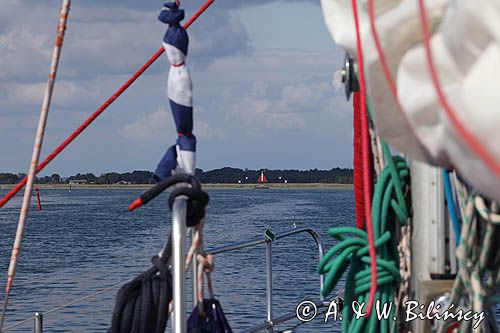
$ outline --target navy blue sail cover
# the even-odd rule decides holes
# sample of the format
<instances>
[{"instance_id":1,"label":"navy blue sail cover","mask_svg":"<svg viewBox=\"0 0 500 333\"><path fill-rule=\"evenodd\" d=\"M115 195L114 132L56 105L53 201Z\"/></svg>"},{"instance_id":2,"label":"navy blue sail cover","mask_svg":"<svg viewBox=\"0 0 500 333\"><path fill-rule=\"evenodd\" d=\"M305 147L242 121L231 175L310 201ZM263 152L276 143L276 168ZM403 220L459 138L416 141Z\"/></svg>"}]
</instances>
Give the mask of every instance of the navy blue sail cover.
<instances>
[{"instance_id":1,"label":"navy blue sail cover","mask_svg":"<svg viewBox=\"0 0 500 333\"><path fill-rule=\"evenodd\" d=\"M180 24L181 20L184 19L184 11L178 8L177 2L167 2L163 7L158 18L160 21L169 25L163 39L163 46L171 65L168 77L168 87L167 92L170 106L176 126L178 136L176 144L168 148L165 154L159 163L155 171L155 178L159 181L173 175L182 173L187 174L194 175L195 169L196 138L193 133L193 104L192 83L190 74L185 64L186 57L188 52L189 39L186 31Z\"/></svg>"}]
</instances>

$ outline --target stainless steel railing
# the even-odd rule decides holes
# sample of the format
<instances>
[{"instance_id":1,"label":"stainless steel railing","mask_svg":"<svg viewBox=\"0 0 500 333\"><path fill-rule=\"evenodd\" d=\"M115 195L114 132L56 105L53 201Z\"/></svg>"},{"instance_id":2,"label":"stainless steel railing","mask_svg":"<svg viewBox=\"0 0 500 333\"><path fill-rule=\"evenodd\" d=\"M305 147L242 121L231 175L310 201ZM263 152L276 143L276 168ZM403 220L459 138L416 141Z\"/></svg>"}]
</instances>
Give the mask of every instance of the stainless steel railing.
<instances>
[{"instance_id":1,"label":"stainless steel railing","mask_svg":"<svg viewBox=\"0 0 500 333\"><path fill-rule=\"evenodd\" d=\"M43 314L38 312L34 314L34 333L43 333Z\"/></svg>"},{"instance_id":2,"label":"stainless steel railing","mask_svg":"<svg viewBox=\"0 0 500 333\"><path fill-rule=\"evenodd\" d=\"M175 199L172 211L172 264L174 308L172 319L172 332L177 333L186 333L186 279L184 265L186 251L185 247L186 233L186 216L187 204L185 196L180 196ZM235 243L211 249L206 252L215 255L266 244L266 318L265 322L244 331L244 333L258 332L264 330L272 333L274 325L296 318L294 314L286 315L275 318L273 316L272 254L272 243L280 239L290 237L298 234L307 233L314 239L318 252L318 260L323 257L324 250L319 236L313 228L299 228L275 235L270 230L266 230L263 236L247 241ZM27 323L34 318L34 333L43 333L43 316L60 310L109 291L126 282L124 282L96 292L69 303L44 312L38 312L33 316L5 328L4 332ZM195 255L192 263L193 273L193 304L196 304L196 273L197 265ZM323 304L324 299L321 295L325 276L319 275L319 299L318 304Z\"/></svg>"},{"instance_id":3,"label":"stainless steel railing","mask_svg":"<svg viewBox=\"0 0 500 333\"><path fill-rule=\"evenodd\" d=\"M258 332L266 329L269 332L273 332L274 325L285 322L291 319L295 318L295 314L291 315L287 315L276 318L273 317L273 306L272 265L272 243L280 239L293 236L298 234L305 233L309 234L314 240L318 250L318 259L320 260L323 256L324 250L319 236L313 228L299 228L275 235L267 229L264 236L247 241L232 244L208 250L207 252L213 255L229 252L251 247L266 243L266 322L244 331L245 333ZM319 303L323 303L324 299L321 293L324 281L324 275L320 275L319 280Z\"/></svg>"},{"instance_id":4,"label":"stainless steel railing","mask_svg":"<svg viewBox=\"0 0 500 333\"><path fill-rule=\"evenodd\" d=\"M186 312L187 308L186 303L186 283L185 272L186 240L186 225L187 203L187 196L180 196L175 199L172 209L172 266L173 288L173 299L172 332L177 333L186 333Z\"/></svg>"}]
</instances>

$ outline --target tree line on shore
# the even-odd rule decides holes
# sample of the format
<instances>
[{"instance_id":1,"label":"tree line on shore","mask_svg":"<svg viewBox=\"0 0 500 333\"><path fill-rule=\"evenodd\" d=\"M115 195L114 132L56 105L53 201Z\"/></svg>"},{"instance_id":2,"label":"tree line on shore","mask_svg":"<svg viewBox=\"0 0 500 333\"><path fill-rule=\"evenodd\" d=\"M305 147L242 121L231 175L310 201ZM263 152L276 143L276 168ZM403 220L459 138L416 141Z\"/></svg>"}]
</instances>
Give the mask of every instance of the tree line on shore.
<instances>
[{"instance_id":1,"label":"tree line on shore","mask_svg":"<svg viewBox=\"0 0 500 333\"><path fill-rule=\"evenodd\" d=\"M262 170L269 183L328 183L349 184L353 184L353 170L348 168L334 168L330 170L320 170L316 169L304 170L273 170L267 169L255 170L226 167L207 171L200 169L196 169L196 175L202 183L256 183ZM92 173L78 173L72 176L63 178L59 174L55 173L51 175L37 177L36 183L43 184L60 184L77 183L100 184L115 184L119 183L142 184L151 184L155 183L152 172L148 171L132 171L134 172L120 173L114 172L104 173L98 176ZM0 173L0 184L15 184L21 181L26 174Z\"/></svg>"}]
</instances>

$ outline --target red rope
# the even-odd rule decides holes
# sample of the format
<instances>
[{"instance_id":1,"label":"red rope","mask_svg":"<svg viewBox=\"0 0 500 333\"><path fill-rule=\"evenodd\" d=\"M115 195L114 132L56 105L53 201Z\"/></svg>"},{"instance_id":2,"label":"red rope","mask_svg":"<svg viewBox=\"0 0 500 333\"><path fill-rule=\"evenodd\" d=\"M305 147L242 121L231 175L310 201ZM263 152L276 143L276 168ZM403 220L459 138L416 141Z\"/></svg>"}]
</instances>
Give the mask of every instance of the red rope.
<instances>
[{"instance_id":1,"label":"red rope","mask_svg":"<svg viewBox=\"0 0 500 333\"><path fill-rule=\"evenodd\" d=\"M436 68L433 60L432 51L430 45L430 36L424 0L418 0L419 4L420 18L423 36L423 42L425 49L426 57L433 84L437 94L440 103L453 126L458 133L467 144L495 174L500 177L500 163L494 159L486 149L482 145L473 134L464 127L448 102L446 97L442 89Z\"/></svg>"},{"instance_id":2,"label":"red rope","mask_svg":"<svg viewBox=\"0 0 500 333\"><path fill-rule=\"evenodd\" d=\"M354 170L353 174L354 190L355 201L356 225L358 229L363 229L365 225L364 194L364 182L363 178L364 174L363 169L362 132L361 124L362 120L360 104L360 92L353 92L353 127L354 131L353 140L353 162ZM373 166L370 162L370 175L369 173L370 182L369 186L371 191L373 188ZM369 154L370 161L374 160L370 149Z\"/></svg>"},{"instance_id":3,"label":"red rope","mask_svg":"<svg viewBox=\"0 0 500 333\"><path fill-rule=\"evenodd\" d=\"M360 99L359 92L354 92L353 95L353 162L353 175L354 191L355 203L356 223L357 229L363 229L365 220L363 195L362 158L361 140L360 107Z\"/></svg>"},{"instance_id":4,"label":"red rope","mask_svg":"<svg viewBox=\"0 0 500 333\"><path fill-rule=\"evenodd\" d=\"M129 87L134 83L136 79L146 71L151 65L155 61L159 58L164 51L163 46L151 56L144 65L143 65L107 100L93 113L66 139L49 155L37 166L36 173L38 173L58 155L62 151L78 136L98 117ZM25 177L9 192L0 200L0 208L4 206L19 190L23 188L27 181L27 177ZM216 0L207 0L201 8L182 26L186 29Z\"/></svg>"},{"instance_id":5,"label":"red rope","mask_svg":"<svg viewBox=\"0 0 500 333\"><path fill-rule=\"evenodd\" d=\"M372 196L370 184L370 162L369 147L370 143L369 139L368 118L366 107L366 89L364 75L363 56L360 33L359 21L356 0L351 0L355 24L359 74L360 88L361 118L361 132L363 163L363 189L364 209L368 239L368 243L371 271L371 282L370 291L366 314L369 318L373 306L377 289L377 280L376 251L374 241L373 228L371 216L371 202Z\"/></svg>"}]
</instances>

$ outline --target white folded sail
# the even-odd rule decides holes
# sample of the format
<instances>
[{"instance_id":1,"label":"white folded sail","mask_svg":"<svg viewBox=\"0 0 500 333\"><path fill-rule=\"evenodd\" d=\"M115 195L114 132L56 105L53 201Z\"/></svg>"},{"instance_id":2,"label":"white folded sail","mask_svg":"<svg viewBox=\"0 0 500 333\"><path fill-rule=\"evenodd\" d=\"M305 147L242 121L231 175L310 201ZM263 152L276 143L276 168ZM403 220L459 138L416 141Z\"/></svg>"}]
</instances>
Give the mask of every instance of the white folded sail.
<instances>
[{"instance_id":1,"label":"white folded sail","mask_svg":"<svg viewBox=\"0 0 500 333\"><path fill-rule=\"evenodd\" d=\"M492 199L500 202L500 178L464 139L441 106L432 82L425 53L417 0L374 0L377 31L388 66L397 87L399 103L403 112L399 111L381 66L370 27L367 0L358 1L368 92L373 107L376 126L380 136L395 148L411 157L436 165L455 168L467 181L481 192ZM471 1L467 0L435 0L426 2L427 19L432 30L431 46L434 62L437 67L442 89L458 120L478 141L493 161L500 162L500 77L500 2L496 0ZM352 56L356 57L355 29L350 0L322 0L325 21L336 43L346 49Z\"/></svg>"}]
</instances>

